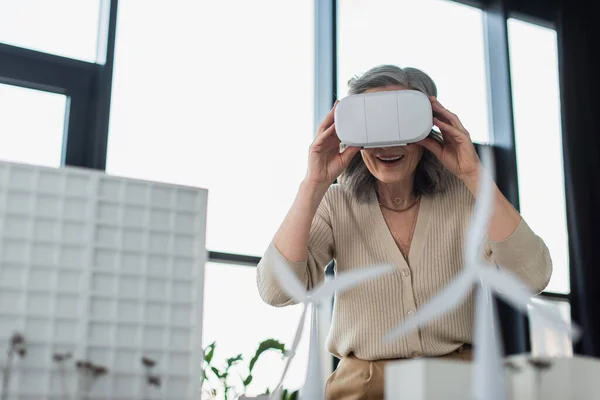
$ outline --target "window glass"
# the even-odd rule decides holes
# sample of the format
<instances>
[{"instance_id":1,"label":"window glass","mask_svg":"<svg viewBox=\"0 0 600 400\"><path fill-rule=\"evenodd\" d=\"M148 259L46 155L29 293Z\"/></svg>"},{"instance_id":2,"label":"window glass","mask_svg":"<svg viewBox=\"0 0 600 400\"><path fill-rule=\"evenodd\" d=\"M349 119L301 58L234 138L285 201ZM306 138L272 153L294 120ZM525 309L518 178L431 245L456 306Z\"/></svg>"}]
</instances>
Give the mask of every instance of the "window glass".
<instances>
[{"instance_id":1,"label":"window glass","mask_svg":"<svg viewBox=\"0 0 600 400\"><path fill-rule=\"evenodd\" d=\"M520 210L524 218L534 231L543 238L549 249L553 263L553 275L546 290L551 292L566 293L570 291L568 241L566 214L562 145L556 31L514 19L509 19L508 27L511 67L512 90L518 174Z\"/></svg>"},{"instance_id":2,"label":"window glass","mask_svg":"<svg viewBox=\"0 0 600 400\"><path fill-rule=\"evenodd\" d=\"M96 61L100 6L100 0L1 0L0 5L0 41L7 44L81 60L92 62Z\"/></svg>"},{"instance_id":3,"label":"window glass","mask_svg":"<svg viewBox=\"0 0 600 400\"><path fill-rule=\"evenodd\" d=\"M0 160L54 167L60 166L62 158L67 98L63 95L8 85L0 84L0 144Z\"/></svg>"},{"instance_id":4,"label":"window glass","mask_svg":"<svg viewBox=\"0 0 600 400\"><path fill-rule=\"evenodd\" d=\"M445 0L339 0L338 45L338 98L344 97L348 90L347 83L350 78L380 64L393 64L403 67L416 67L429 74L437 85L440 102L451 111L458 115L474 141L487 144L490 140L488 123L486 69L485 65L482 14L482 10Z\"/></svg>"},{"instance_id":5,"label":"window glass","mask_svg":"<svg viewBox=\"0 0 600 400\"><path fill-rule=\"evenodd\" d=\"M177 2L177 6L166 7L165 3L136 0L124 0L119 3L112 104L106 172L112 174L209 188L207 246L210 250L241 254L262 255L293 202L299 185L305 175L309 146L314 135L313 118L313 88L314 82L313 1L285 2L278 0L211 2Z\"/></svg>"}]
</instances>

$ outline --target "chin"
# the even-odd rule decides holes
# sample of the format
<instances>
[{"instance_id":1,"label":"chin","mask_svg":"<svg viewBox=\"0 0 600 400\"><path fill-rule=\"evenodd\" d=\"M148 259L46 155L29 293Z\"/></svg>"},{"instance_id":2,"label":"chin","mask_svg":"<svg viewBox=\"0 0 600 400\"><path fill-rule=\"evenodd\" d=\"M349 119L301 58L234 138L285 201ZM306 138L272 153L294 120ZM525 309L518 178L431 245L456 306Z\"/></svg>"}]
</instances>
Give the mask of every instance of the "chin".
<instances>
[{"instance_id":1,"label":"chin","mask_svg":"<svg viewBox=\"0 0 600 400\"><path fill-rule=\"evenodd\" d=\"M378 181L383 182L381 183L391 184L404 181L406 178L405 174L392 174L386 173L388 174L379 174L375 175Z\"/></svg>"}]
</instances>

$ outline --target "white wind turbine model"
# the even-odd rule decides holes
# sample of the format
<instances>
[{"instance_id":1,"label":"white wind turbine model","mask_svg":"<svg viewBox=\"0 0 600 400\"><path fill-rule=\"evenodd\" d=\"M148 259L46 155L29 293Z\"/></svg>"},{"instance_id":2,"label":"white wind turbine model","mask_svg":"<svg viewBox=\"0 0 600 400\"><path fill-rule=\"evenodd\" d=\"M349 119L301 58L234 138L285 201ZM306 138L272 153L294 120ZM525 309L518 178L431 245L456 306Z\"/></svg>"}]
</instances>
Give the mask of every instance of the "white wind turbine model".
<instances>
[{"instance_id":1,"label":"white wind turbine model","mask_svg":"<svg viewBox=\"0 0 600 400\"><path fill-rule=\"evenodd\" d=\"M506 400L506 393L501 346L497 336L496 315L492 294L497 295L524 313L528 313L528 306L532 308L531 312L536 313L560 331L565 332L576 341L579 335L578 329L565 323L556 308L548 304L538 304L531 302L532 292L526 288L522 282L512 274L495 266L483 263L481 257L481 246L488 226L494 200L493 179L493 161L488 149L482 149L482 160L485 170L479 184L475 211L467 235L465 247L465 267L447 287L435 296L414 315L386 334L384 340L393 340L399 336L407 334L456 307L466 298L472 287L476 286L476 302L474 344L474 369L472 383L472 398L478 400Z\"/></svg>"},{"instance_id":2,"label":"white wind turbine model","mask_svg":"<svg viewBox=\"0 0 600 400\"><path fill-rule=\"evenodd\" d=\"M308 368L306 380L300 394L301 398L307 400L320 400L324 398L324 385L321 367L321 347L317 327L317 310L319 302L331 297L337 292L344 291L365 281L370 280L394 271L394 267L390 265L383 265L369 266L340 274L334 279L327 281L308 292L296 276L288 267L284 259L279 259L274 264L274 271L283 291L296 302L304 305L303 310L287 360L279 382L270 398L272 400L281 400L282 385L290 364L294 356L301 337L308 307L311 306L311 327Z\"/></svg>"}]
</instances>

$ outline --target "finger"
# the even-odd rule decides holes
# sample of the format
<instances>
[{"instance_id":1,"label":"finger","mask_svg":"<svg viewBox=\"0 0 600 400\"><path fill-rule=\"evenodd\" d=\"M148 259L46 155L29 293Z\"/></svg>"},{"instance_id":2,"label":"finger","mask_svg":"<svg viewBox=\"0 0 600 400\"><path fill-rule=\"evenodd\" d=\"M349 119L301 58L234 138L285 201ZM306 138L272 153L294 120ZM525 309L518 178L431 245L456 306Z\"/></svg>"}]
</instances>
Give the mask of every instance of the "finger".
<instances>
[{"instance_id":1,"label":"finger","mask_svg":"<svg viewBox=\"0 0 600 400\"><path fill-rule=\"evenodd\" d=\"M337 134L335 123L333 123L323 132L322 136L323 138L334 137L339 141Z\"/></svg>"},{"instance_id":2,"label":"finger","mask_svg":"<svg viewBox=\"0 0 600 400\"><path fill-rule=\"evenodd\" d=\"M346 148L345 148L343 152L340 155L341 158L344 166L347 166L354 157L361 149L360 147L355 146L351 146Z\"/></svg>"},{"instance_id":3,"label":"finger","mask_svg":"<svg viewBox=\"0 0 600 400\"><path fill-rule=\"evenodd\" d=\"M451 124L451 121L450 121L440 113L436 111L433 111L433 116L438 118L440 120L449 124Z\"/></svg>"},{"instance_id":4,"label":"finger","mask_svg":"<svg viewBox=\"0 0 600 400\"><path fill-rule=\"evenodd\" d=\"M438 141L434 139L430 138L426 138L416 143L417 144L425 148L431 152L439 159L441 158L443 150L443 144Z\"/></svg>"},{"instance_id":5,"label":"finger","mask_svg":"<svg viewBox=\"0 0 600 400\"><path fill-rule=\"evenodd\" d=\"M326 116L320 125L318 130L317 135L321 134L333 124L334 120L334 115L335 109L339 101L337 99L332 108Z\"/></svg>"},{"instance_id":6,"label":"finger","mask_svg":"<svg viewBox=\"0 0 600 400\"><path fill-rule=\"evenodd\" d=\"M458 116L448 110L434 97L432 101L432 107L433 111L439 113L442 118L447 121L456 127L464 130L464 127Z\"/></svg>"},{"instance_id":7,"label":"finger","mask_svg":"<svg viewBox=\"0 0 600 400\"><path fill-rule=\"evenodd\" d=\"M455 127L461 131L462 133L468 137L470 137L470 134L461 124L460 127L456 127L456 125L449 120L438 112L434 112L433 114L435 119L436 117L438 120Z\"/></svg>"},{"instance_id":8,"label":"finger","mask_svg":"<svg viewBox=\"0 0 600 400\"><path fill-rule=\"evenodd\" d=\"M442 134L444 138L458 143L462 143L469 138L465 133L458 129L454 126L448 123L444 122L440 120L436 117L434 117L433 121L435 125L439 127Z\"/></svg>"},{"instance_id":9,"label":"finger","mask_svg":"<svg viewBox=\"0 0 600 400\"><path fill-rule=\"evenodd\" d=\"M433 96L430 97L430 98L432 109L433 116L444 122L451 124L451 121L446 118L446 117L436 110L439 106L436 103L436 98Z\"/></svg>"},{"instance_id":10,"label":"finger","mask_svg":"<svg viewBox=\"0 0 600 400\"><path fill-rule=\"evenodd\" d=\"M341 142L337 136L337 133L335 128L335 124L331 124L324 132L317 136L313 143L313 147L317 147L322 146L328 144L334 143L339 146L340 141Z\"/></svg>"}]
</instances>

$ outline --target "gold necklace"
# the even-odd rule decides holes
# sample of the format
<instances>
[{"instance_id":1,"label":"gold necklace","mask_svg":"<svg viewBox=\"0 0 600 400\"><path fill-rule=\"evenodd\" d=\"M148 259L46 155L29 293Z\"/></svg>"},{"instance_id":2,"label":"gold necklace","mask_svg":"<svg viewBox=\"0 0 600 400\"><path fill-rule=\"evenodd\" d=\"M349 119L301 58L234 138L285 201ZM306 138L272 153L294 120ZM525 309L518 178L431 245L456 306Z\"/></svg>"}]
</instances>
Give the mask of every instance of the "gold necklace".
<instances>
[{"instance_id":1,"label":"gold necklace","mask_svg":"<svg viewBox=\"0 0 600 400\"><path fill-rule=\"evenodd\" d=\"M402 212L406 211L410 209L417 204L420 199L421 196L420 195L416 197L414 201L408 206L404 208L400 209L395 209L387 206L383 204L379 201L379 193L377 196L379 205L384 208L390 211L397 212Z\"/></svg>"}]
</instances>

